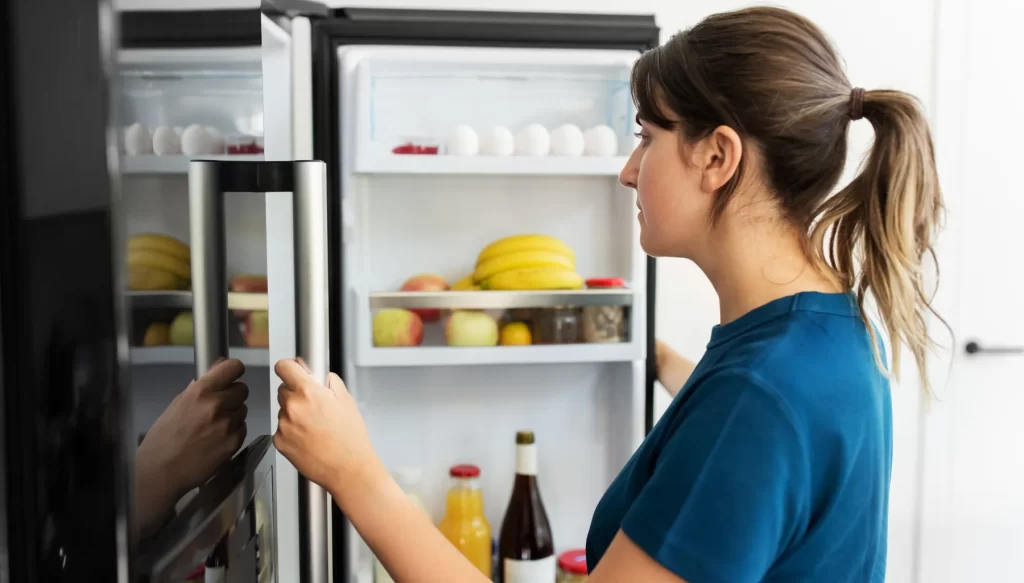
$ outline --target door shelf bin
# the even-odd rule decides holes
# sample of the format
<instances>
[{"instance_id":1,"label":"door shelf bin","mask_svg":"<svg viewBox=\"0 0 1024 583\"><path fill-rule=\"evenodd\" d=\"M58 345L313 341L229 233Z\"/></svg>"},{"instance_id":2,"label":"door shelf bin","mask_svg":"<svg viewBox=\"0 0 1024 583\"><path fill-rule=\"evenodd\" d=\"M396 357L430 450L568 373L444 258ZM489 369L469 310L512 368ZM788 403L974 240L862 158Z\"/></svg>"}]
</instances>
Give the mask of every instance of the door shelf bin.
<instances>
[{"instance_id":1,"label":"door shelf bin","mask_svg":"<svg viewBox=\"0 0 1024 583\"><path fill-rule=\"evenodd\" d=\"M135 366L154 365L191 365L194 361L194 348L190 346L170 346L138 347L132 346L129 355L131 365ZM269 365L269 350L264 348L233 347L229 348L229 357L238 359L247 366L265 367Z\"/></svg>"},{"instance_id":2,"label":"door shelf bin","mask_svg":"<svg viewBox=\"0 0 1024 583\"><path fill-rule=\"evenodd\" d=\"M357 364L364 366L399 366L603 362L628 361L643 358L643 347L631 340L634 336L631 314L637 298L636 289L612 289L537 291L451 291L429 292L380 292L368 294L363 304L370 308ZM401 314L390 325L394 331L410 330L421 339L411 345L378 345L374 337L374 323L384 310L406 310L415 314ZM506 331L505 326L514 322L520 324ZM477 345L463 346L466 340ZM612 333L607 335L610 318Z\"/></svg>"}]
</instances>

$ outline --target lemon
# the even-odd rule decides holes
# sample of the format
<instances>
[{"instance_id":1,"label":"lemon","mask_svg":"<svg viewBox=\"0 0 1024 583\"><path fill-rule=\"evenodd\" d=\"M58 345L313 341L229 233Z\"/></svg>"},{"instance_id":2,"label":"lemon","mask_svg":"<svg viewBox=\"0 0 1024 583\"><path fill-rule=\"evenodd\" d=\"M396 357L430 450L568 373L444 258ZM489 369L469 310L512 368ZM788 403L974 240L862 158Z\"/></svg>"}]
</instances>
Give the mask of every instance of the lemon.
<instances>
[{"instance_id":1,"label":"lemon","mask_svg":"<svg viewBox=\"0 0 1024 583\"><path fill-rule=\"evenodd\" d=\"M502 326L500 330L499 341L499 345L528 345L532 344L532 335L529 326L523 322L511 322Z\"/></svg>"}]
</instances>

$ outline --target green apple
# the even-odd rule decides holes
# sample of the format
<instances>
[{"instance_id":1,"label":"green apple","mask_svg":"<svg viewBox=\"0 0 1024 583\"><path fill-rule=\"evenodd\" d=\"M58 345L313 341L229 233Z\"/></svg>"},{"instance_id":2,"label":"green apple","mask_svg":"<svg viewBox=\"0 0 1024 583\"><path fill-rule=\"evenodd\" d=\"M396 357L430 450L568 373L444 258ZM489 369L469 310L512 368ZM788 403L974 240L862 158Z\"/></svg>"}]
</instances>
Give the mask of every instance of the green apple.
<instances>
[{"instance_id":1,"label":"green apple","mask_svg":"<svg viewBox=\"0 0 1024 583\"><path fill-rule=\"evenodd\" d=\"M186 345L191 346L194 342L194 333L193 316L191 312L182 312L177 315L172 322L170 328L170 343L173 345Z\"/></svg>"},{"instance_id":2,"label":"green apple","mask_svg":"<svg viewBox=\"0 0 1024 583\"><path fill-rule=\"evenodd\" d=\"M481 311L459 310L452 313L446 322L445 331L446 341L449 346L496 346L498 342L499 332L497 321L491 316Z\"/></svg>"}]
</instances>

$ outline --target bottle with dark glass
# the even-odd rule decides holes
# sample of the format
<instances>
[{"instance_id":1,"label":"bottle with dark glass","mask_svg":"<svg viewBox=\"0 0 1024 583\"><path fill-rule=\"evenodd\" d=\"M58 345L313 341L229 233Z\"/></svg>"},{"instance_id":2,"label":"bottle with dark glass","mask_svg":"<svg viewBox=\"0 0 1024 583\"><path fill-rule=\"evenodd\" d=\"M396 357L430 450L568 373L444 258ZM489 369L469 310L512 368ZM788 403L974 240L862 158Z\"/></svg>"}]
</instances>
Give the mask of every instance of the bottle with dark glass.
<instances>
[{"instance_id":1,"label":"bottle with dark glass","mask_svg":"<svg viewBox=\"0 0 1024 583\"><path fill-rule=\"evenodd\" d=\"M227 567L227 548L226 546L227 534L217 544L213 551L206 560L204 575L204 583L226 583L227 579L227 575L226 571Z\"/></svg>"},{"instance_id":2,"label":"bottle with dark glass","mask_svg":"<svg viewBox=\"0 0 1024 583\"><path fill-rule=\"evenodd\" d=\"M501 583L554 583L556 576L556 560L550 524L541 497L536 478L537 472L537 454L533 431L518 431L516 437L516 474L512 495L502 523L499 541L499 554L501 562Z\"/></svg>"}]
</instances>

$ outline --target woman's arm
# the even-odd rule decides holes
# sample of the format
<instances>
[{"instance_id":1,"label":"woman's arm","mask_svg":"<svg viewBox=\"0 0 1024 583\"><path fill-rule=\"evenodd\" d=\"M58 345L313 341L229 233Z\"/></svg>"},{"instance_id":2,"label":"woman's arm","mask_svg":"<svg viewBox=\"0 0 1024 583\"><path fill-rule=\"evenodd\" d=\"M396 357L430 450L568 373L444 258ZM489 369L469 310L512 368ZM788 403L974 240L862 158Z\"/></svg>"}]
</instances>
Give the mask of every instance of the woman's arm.
<instances>
[{"instance_id":1,"label":"woman's arm","mask_svg":"<svg viewBox=\"0 0 1024 583\"><path fill-rule=\"evenodd\" d=\"M675 397L685 384L696 367L695 363L685 358L677 353L660 339L655 339L656 352L657 374L659 382L664 386L671 396Z\"/></svg>"},{"instance_id":2,"label":"woman's arm","mask_svg":"<svg viewBox=\"0 0 1024 583\"><path fill-rule=\"evenodd\" d=\"M302 475L325 488L394 579L408 583L486 583L490 580L474 567L413 504L392 478L374 452L364 423L351 396L340 379L332 373L326 387L312 378L304 367L296 360L281 360L274 367L283 384L279 387L279 424L274 439L275 447L292 462ZM647 581L653 583L685 583L652 559L620 532L588 582Z\"/></svg>"}]
</instances>

